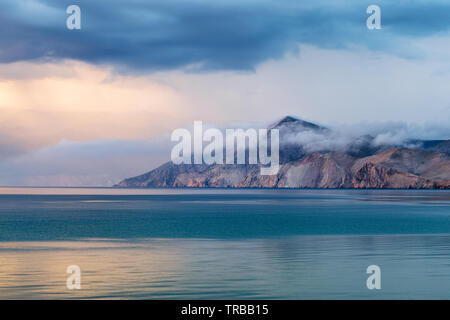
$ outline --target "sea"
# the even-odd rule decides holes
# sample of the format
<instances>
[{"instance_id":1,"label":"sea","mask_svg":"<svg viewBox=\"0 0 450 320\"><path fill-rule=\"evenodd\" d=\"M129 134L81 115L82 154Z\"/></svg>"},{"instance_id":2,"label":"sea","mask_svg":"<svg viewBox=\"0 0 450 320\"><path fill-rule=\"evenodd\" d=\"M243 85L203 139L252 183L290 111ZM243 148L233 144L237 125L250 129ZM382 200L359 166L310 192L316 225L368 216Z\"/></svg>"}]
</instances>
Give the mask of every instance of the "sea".
<instances>
[{"instance_id":1,"label":"sea","mask_svg":"<svg viewBox=\"0 0 450 320\"><path fill-rule=\"evenodd\" d=\"M0 299L450 299L450 191L387 190L249 189L128 189L106 188L0 188ZM379 288L368 285L368 278L375 276L369 266L376 266ZM78 268L79 289L69 285L73 279L72 267Z\"/></svg>"}]
</instances>

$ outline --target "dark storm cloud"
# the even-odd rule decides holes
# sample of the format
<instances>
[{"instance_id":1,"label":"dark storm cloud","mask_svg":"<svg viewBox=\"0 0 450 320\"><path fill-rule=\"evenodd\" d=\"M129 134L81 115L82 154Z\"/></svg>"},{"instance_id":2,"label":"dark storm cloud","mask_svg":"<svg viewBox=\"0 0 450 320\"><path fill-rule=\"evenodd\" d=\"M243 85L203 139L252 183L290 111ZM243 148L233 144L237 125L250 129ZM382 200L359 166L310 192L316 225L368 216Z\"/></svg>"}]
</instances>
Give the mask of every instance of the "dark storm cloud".
<instances>
[{"instance_id":1,"label":"dark storm cloud","mask_svg":"<svg viewBox=\"0 0 450 320\"><path fill-rule=\"evenodd\" d=\"M69 58L97 64L112 64L122 70L141 71L173 69L193 65L195 70L221 69L250 70L263 61L280 57L287 52L296 51L298 43L312 44L325 48L345 48L355 45L361 45L373 50L391 51L409 56L415 56L400 45L400 39L448 33L450 22L450 3L436 0L422 1L352 1L336 0L324 1L280 0L276 1L262 0L180 0L44 0L40 1L2 0L0 7L0 19L2 23L0 34L0 62L10 62L26 60L55 60ZM382 30L369 31L366 27L367 6L375 3L382 8ZM65 23L67 16L65 9L72 4L80 5L82 12L82 30L67 30Z\"/></svg>"}]
</instances>

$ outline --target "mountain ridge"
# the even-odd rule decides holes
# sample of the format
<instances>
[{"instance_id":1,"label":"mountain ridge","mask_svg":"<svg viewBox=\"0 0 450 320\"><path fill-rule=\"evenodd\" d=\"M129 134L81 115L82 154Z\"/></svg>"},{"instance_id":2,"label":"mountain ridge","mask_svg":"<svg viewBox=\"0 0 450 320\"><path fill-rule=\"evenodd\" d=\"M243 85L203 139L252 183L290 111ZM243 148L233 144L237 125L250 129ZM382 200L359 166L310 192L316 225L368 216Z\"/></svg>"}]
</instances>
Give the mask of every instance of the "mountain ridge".
<instances>
[{"instance_id":1,"label":"mountain ridge","mask_svg":"<svg viewBox=\"0 0 450 320\"><path fill-rule=\"evenodd\" d=\"M396 145L374 145L374 138L368 135L361 136L345 146L334 150L326 147L316 150L310 150L297 141L306 135L322 135L333 140L333 131L325 127L290 116L286 116L268 127L280 129L280 171L274 176L260 176L260 165L200 164L184 164L178 165L168 162L155 169L141 175L123 180L114 187L133 187L147 188L156 187L168 187L172 188L187 187L203 188L207 187L234 188L372 188L380 189L389 188L412 189L450 189L450 140L414 140L413 147L407 147Z\"/></svg>"}]
</instances>

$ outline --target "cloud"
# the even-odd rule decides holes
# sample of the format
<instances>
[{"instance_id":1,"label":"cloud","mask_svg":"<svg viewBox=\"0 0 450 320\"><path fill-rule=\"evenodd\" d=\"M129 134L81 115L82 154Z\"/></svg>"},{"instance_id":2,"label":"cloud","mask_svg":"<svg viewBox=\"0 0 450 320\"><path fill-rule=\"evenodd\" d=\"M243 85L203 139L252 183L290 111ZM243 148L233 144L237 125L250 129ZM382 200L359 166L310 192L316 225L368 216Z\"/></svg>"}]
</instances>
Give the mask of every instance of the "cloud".
<instances>
[{"instance_id":1,"label":"cloud","mask_svg":"<svg viewBox=\"0 0 450 320\"><path fill-rule=\"evenodd\" d=\"M302 46L300 55L287 55L283 59L267 61L259 66L253 74L225 71L210 73L185 73L181 70L155 72L149 75L124 75L115 73L111 68L67 60L56 63L41 63L19 62L0 65L0 158L9 157L54 145L63 139L74 141L86 141L107 139L138 140L170 132L179 127L186 127L198 119L216 126L222 126L238 122L270 122L288 114L296 115L307 120L333 125L366 121L398 121L423 123L427 121L438 126L448 126L450 102L447 84L450 80L450 73L442 73L443 67L450 67L444 44L448 43L447 37L416 43L427 48L429 42L433 44L435 59L416 61L383 54L373 55L367 50L356 51L321 49L309 46Z\"/></svg>"},{"instance_id":2,"label":"cloud","mask_svg":"<svg viewBox=\"0 0 450 320\"><path fill-rule=\"evenodd\" d=\"M193 71L206 70L253 70L264 61L283 57L288 52L296 52L299 43L312 45L322 48L348 48L360 46L410 57L420 57L423 53L410 50L412 42L417 38L448 33L450 26L450 5L449 1L433 0L410 1L402 0L376 2L382 9L382 30L368 31L365 22L368 16L365 10L373 1L350 2L345 0L325 1L303 1L241 0L221 1L199 0L156 0L152 1L138 0L81 0L76 2L82 9L82 30L68 31L65 25L66 14L64 9L74 1L48 0L3 0L0 5L0 20L4 31L0 37L0 62L6 63L29 60L50 61L65 59L74 59L101 65L108 64L123 72L142 72L183 68Z\"/></svg>"},{"instance_id":3,"label":"cloud","mask_svg":"<svg viewBox=\"0 0 450 320\"><path fill-rule=\"evenodd\" d=\"M63 140L54 146L46 147L38 151L7 158L0 162L0 185L31 186L111 186L126 177L141 174L158 165L170 159L170 138L164 135L156 138L143 140L98 140L86 142L78 142Z\"/></svg>"},{"instance_id":4,"label":"cloud","mask_svg":"<svg viewBox=\"0 0 450 320\"><path fill-rule=\"evenodd\" d=\"M184 113L180 96L174 89L146 78L114 75L106 68L99 68L79 62L67 61L60 65L48 64L36 65L24 62L7 65L14 70L0 66L0 158L57 144L60 140L83 141L106 139L138 140L163 133L180 123L180 118ZM17 79L8 79L11 73L15 74Z\"/></svg>"},{"instance_id":5,"label":"cloud","mask_svg":"<svg viewBox=\"0 0 450 320\"><path fill-rule=\"evenodd\" d=\"M328 130L320 131L315 131L289 132L284 135L282 143L286 143L295 144L303 147L305 151L311 152L343 150L353 143L359 143L373 147L384 146L391 146L412 147L419 146L415 140L446 140L450 139L450 127L444 125L440 126L433 123L425 123L421 124L398 121L387 121L383 122L361 122L348 125L337 125L332 127Z\"/></svg>"}]
</instances>

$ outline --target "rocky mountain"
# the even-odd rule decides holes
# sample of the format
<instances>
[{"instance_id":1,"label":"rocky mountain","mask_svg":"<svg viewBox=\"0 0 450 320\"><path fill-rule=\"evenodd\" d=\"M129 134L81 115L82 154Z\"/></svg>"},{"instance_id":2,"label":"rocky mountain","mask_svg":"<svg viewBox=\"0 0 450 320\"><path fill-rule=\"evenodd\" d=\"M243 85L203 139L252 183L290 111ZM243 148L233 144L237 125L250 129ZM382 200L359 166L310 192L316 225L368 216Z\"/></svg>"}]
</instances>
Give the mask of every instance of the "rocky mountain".
<instances>
[{"instance_id":1,"label":"rocky mountain","mask_svg":"<svg viewBox=\"0 0 450 320\"><path fill-rule=\"evenodd\" d=\"M292 117L285 117L268 128L280 129L280 169L276 175L265 176L260 174L260 165L185 165L176 165L171 162L166 163L159 167L142 175L121 181L116 187L209 187L244 188L392 188L425 189L450 189L450 140L437 140L429 141L411 140L403 145L387 144L377 144L374 137L365 134L350 141L339 141L331 129Z\"/></svg>"}]
</instances>

